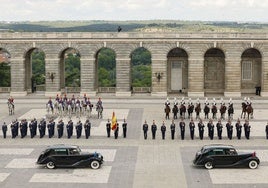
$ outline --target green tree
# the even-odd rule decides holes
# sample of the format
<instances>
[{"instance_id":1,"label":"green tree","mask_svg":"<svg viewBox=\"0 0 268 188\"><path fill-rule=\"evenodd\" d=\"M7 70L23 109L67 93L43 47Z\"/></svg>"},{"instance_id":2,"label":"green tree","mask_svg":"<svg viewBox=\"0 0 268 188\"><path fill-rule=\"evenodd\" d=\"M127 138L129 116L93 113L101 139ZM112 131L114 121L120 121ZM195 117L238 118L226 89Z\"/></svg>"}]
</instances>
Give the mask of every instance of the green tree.
<instances>
[{"instance_id":1,"label":"green tree","mask_svg":"<svg viewBox=\"0 0 268 188\"><path fill-rule=\"evenodd\" d=\"M44 52L37 51L33 51L31 55L32 67L32 79L37 83L35 84L39 85L45 84L45 56Z\"/></svg>"},{"instance_id":2,"label":"green tree","mask_svg":"<svg viewBox=\"0 0 268 188\"><path fill-rule=\"evenodd\" d=\"M3 87L10 87L11 85L11 80L10 67L7 63L1 62L0 63L0 86Z\"/></svg>"},{"instance_id":3,"label":"green tree","mask_svg":"<svg viewBox=\"0 0 268 188\"><path fill-rule=\"evenodd\" d=\"M116 87L116 62L115 55L114 51L108 48L103 48L99 51L98 56L98 83L99 87Z\"/></svg>"},{"instance_id":4,"label":"green tree","mask_svg":"<svg viewBox=\"0 0 268 188\"><path fill-rule=\"evenodd\" d=\"M138 48L132 53L131 60L132 69L131 72L132 83L132 87L151 87L151 55L149 51L147 49L143 48Z\"/></svg>"},{"instance_id":5,"label":"green tree","mask_svg":"<svg viewBox=\"0 0 268 188\"><path fill-rule=\"evenodd\" d=\"M69 53L68 52L67 57L65 60L65 86L68 87L80 87L80 55L76 53Z\"/></svg>"}]
</instances>

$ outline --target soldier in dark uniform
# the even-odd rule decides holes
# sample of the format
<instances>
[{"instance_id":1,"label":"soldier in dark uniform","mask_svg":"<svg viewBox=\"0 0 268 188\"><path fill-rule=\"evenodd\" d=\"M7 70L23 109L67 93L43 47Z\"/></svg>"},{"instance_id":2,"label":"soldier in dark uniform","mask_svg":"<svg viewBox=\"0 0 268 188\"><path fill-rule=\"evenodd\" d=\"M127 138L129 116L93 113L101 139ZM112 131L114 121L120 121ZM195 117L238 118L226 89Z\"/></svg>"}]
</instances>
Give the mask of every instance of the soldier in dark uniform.
<instances>
[{"instance_id":1,"label":"soldier in dark uniform","mask_svg":"<svg viewBox=\"0 0 268 188\"><path fill-rule=\"evenodd\" d=\"M33 130L33 136L36 136L37 132L37 121L35 117L33 120L32 126Z\"/></svg>"},{"instance_id":2,"label":"soldier in dark uniform","mask_svg":"<svg viewBox=\"0 0 268 188\"><path fill-rule=\"evenodd\" d=\"M82 132L82 124L80 120L77 122L76 128L75 126L76 130L77 138L78 140L81 136Z\"/></svg>"},{"instance_id":3,"label":"soldier in dark uniform","mask_svg":"<svg viewBox=\"0 0 268 188\"><path fill-rule=\"evenodd\" d=\"M7 126L5 122L4 122L2 126L3 138L6 138Z\"/></svg>"},{"instance_id":4,"label":"soldier in dark uniform","mask_svg":"<svg viewBox=\"0 0 268 188\"><path fill-rule=\"evenodd\" d=\"M240 120L239 117L236 124L235 123L236 131L237 135L236 133L237 137L237 139L241 140L239 139L241 139L242 127L241 122L240 124Z\"/></svg>"},{"instance_id":5,"label":"soldier in dark uniform","mask_svg":"<svg viewBox=\"0 0 268 188\"><path fill-rule=\"evenodd\" d=\"M16 130L14 129L16 129L15 125L15 121L12 121L11 126L11 134L12 138L15 138L16 136Z\"/></svg>"},{"instance_id":6,"label":"soldier in dark uniform","mask_svg":"<svg viewBox=\"0 0 268 188\"><path fill-rule=\"evenodd\" d=\"M216 123L217 131L218 139L221 140L222 138L222 131L223 127L221 121L221 120L219 117L217 124Z\"/></svg>"},{"instance_id":7,"label":"soldier in dark uniform","mask_svg":"<svg viewBox=\"0 0 268 188\"><path fill-rule=\"evenodd\" d=\"M109 118L106 124L107 137L110 137L111 128L111 124Z\"/></svg>"},{"instance_id":8,"label":"soldier in dark uniform","mask_svg":"<svg viewBox=\"0 0 268 188\"><path fill-rule=\"evenodd\" d=\"M213 141L214 133L214 125L212 119L210 119L207 125L208 129L208 135L211 141L212 139Z\"/></svg>"},{"instance_id":9,"label":"soldier in dark uniform","mask_svg":"<svg viewBox=\"0 0 268 188\"><path fill-rule=\"evenodd\" d=\"M146 119L143 125L143 127L144 139L146 140L147 139L148 125L146 121Z\"/></svg>"},{"instance_id":10,"label":"soldier in dark uniform","mask_svg":"<svg viewBox=\"0 0 268 188\"><path fill-rule=\"evenodd\" d=\"M189 123L190 135L190 136L193 141L194 137L195 125L195 124L193 120L193 119L192 117Z\"/></svg>"},{"instance_id":11,"label":"soldier in dark uniform","mask_svg":"<svg viewBox=\"0 0 268 188\"><path fill-rule=\"evenodd\" d=\"M72 120L69 120L68 124L66 125L67 133L67 138L70 139L72 137L73 133L73 124Z\"/></svg>"},{"instance_id":12,"label":"soldier in dark uniform","mask_svg":"<svg viewBox=\"0 0 268 188\"><path fill-rule=\"evenodd\" d=\"M114 138L117 139L118 138L119 130L119 125L117 121L116 122L116 126L114 132Z\"/></svg>"},{"instance_id":13,"label":"soldier in dark uniform","mask_svg":"<svg viewBox=\"0 0 268 188\"><path fill-rule=\"evenodd\" d=\"M90 121L88 120L90 119L87 119L84 125L85 134L85 138L88 139L90 135L91 125Z\"/></svg>"},{"instance_id":14,"label":"soldier in dark uniform","mask_svg":"<svg viewBox=\"0 0 268 188\"><path fill-rule=\"evenodd\" d=\"M198 125L199 132L199 136L200 140L203 140L204 131L204 127L205 127L202 121L202 119L200 119Z\"/></svg>"},{"instance_id":15,"label":"soldier in dark uniform","mask_svg":"<svg viewBox=\"0 0 268 188\"><path fill-rule=\"evenodd\" d=\"M34 120L30 120L32 121L29 123L30 135L30 137L33 138L34 136Z\"/></svg>"},{"instance_id":16,"label":"soldier in dark uniform","mask_svg":"<svg viewBox=\"0 0 268 188\"><path fill-rule=\"evenodd\" d=\"M268 139L268 123L267 121L266 130L265 128L266 134L266 139Z\"/></svg>"},{"instance_id":17,"label":"soldier in dark uniform","mask_svg":"<svg viewBox=\"0 0 268 188\"><path fill-rule=\"evenodd\" d=\"M179 124L180 128L181 135L181 139L184 140L185 134L185 123L182 117L181 120Z\"/></svg>"},{"instance_id":18,"label":"soldier in dark uniform","mask_svg":"<svg viewBox=\"0 0 268 188\"><path fill-rule=\"evenodd\" d=\"M27 134L27 121L24 119L22 119L20 125L19 125L21 136L21 138L24 138Z\"/></svg>"},{"instance_id":19,"label":"soldier in dark uniform","mask_svg":"<svg viewBox=\"0 0 268 188\"><path fill-rule=\"evenodd\" d=\"M61 138L63 136L64 126L64 122L61 120L63 119L59 120L57 126L58 134L58 138Z\"/></svg>"},{"instance_id":20,"label":"soldier in dark uniform","mask_svg":"<svg viewBox=\"0 0 268 188\"><path fill-rule=\"evenodd\" d=\"M53 137L52 128L52 121L51 119L47 125L48 133L49 138L52 138Z\"/></svg>"},{"instance_id":21,"label":"soldier in dark uniform","mask_svg":"<svg viewBox=\"0 0 268 188\"><path fill-rule=\"evenodd\" d=\"M171 139L174 140L175 133L176 129L175 131L176 127L173 119L172 122L170 126L171 134Z\"/></svg>"},{"instance_id":22,"label":"soldier in dark uniform","mask_svg":"<svg viewBox=\"0 0 268 188\"><path fill-rule=\"evenodd\" d=\"M227 131L227 137L231 140L232 139L233 129L233 125L231 124L231 120L229 119L226 125Z\"/></svg>"},{"instance_id":23,"label":"soldier in dark uniform","mask_svg":"<svg viewBox=\"0 0 268 188\"><path fill-rule=\"evenodd\" d=\"M122 125L123 131L123 137L126 138L127 130L127 124L125 118L124 121Z\"/></svg>"},{"instance_id":24,"label":"soldier in dark uniform","mask_svg":"<svg viewBox=\"0 0 268 188\"><path fill-rule=\"evenodd\" d=\"M250 139L250 132L251 126L249 125L249 121L247 120L245 120L244 127L245 135L246 139Z\"/></svg>"},{"instance_id":25,"label":"soldier in dark uniform","mask_svg":"<svg viewBox=\"0 0 268 188\"><path fill-rule=\"evenodd\" d=\"M51 123L51 130L52 138L54 136L55 132L55 122L52 118Z\"/></svg>"},{"instance_id":26,"label":"soldier in dark uniform","mask_svg":"<svg viewBox=\"0 0 268 188\"><path fill-rule=\"evenodd\" d=\"M45 136L46 124L45 118L43 118L40 122L38 126L39 131L40 135L40 138L43 138Z\"/></svg>"},{"instance_id":27,"label":"soldier in dark uniform","mask_svg":"<svg viewBox=\"0 0 268 188\"><path fill-rule=\"evenodd\" d=\"M161 128L162 138L164 141L165 137L166 127L164 121L163 122Z\"/></svg>"},{"instance_id":28,"label":"soldier in dark uniform","mask_svg":"<svg viewBox=\"0 0 268 188\"><path fill-rule=\"evenodd\" d=\"M152 135L152 139L155 139L157 129L157 125L156 125L154 120L153 119L153 124L151 126Z\"/></svg>"},{"instance_id":29,"label":"soldier in dark uniform","mask_svg":"<svg viewBox=\"0 0 268 188\"><path fill-rule=\"evenodd\" d=\"M18 135L19 129L19 123L17 119L16 119L14 123L15 123L15 137L19 136Z\"/></svg>"}]
</instances>

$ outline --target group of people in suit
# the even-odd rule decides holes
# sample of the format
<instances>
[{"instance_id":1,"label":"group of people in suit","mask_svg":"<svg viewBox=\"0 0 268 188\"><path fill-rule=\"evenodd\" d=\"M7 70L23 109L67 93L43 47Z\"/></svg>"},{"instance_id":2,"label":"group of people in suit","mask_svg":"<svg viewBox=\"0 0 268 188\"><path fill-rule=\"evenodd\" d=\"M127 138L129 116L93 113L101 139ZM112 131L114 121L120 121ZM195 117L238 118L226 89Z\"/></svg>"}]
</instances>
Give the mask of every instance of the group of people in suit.
<instances>
[{"instance_id":1,"label":"group of people in suit","mask_svg":"<svg viewBox=\"0 0 268 188\"><path fill-rule=\"evenodd\" d=\"M202 119L199 119L199 121L197 124L197 128L193 119L190 119L189 124L190 139L194 140L195 136L195 128L199 129L198 130L198 136L200 140L203 140L206 127L207 127L208 138L213 141L215 133L215 129L217 130L216 135L220 141L223 137L223 131L226 127L227 137L230 141L233 137L234 127L236 130L236 137L240 140L242 136L242 130L244 129L245 138L250 140L250 133L251 127L248 120L245 120L245 122L242 126L240 119L239 118L233 127L232 122L233 121L229 120L228 120L224 128L224 125L220 118L218 121L215 126L212 119L209 119L209 120L205 126L205 124ZM180 133L179 134L181 141L185 139L186 124L183 118L182 117L178 124ZM174 119L173 119L170 125L170 129L171 137L172 141L175 137L175 133L177 129L175 124ZM145 121L142 127L145 141L146 140L148 136L149 126L146 120ZM167 128L164 121L163 120L161 127L160 126L161 136L163 140L166 138L166 134ZM152 139L156 139L157 126L155 122L155 120L153 120L151 127ZM266 137L268 140L268 125L267 123L266 130Z\"/></svg>"}]
</instances>

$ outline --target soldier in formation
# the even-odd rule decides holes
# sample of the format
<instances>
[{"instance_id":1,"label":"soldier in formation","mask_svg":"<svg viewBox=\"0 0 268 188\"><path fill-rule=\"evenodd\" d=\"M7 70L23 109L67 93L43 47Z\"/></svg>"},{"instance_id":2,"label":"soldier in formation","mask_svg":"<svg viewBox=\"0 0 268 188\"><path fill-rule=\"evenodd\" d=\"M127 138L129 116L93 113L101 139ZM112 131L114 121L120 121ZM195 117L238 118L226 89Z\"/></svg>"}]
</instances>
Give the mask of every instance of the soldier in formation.
<instances>
[{"instance_id":1,"label":"soldier in formation","mask_svg":"<svg viewBox=\"0 0 268 188\"><path fill-rule=\"evenodd\" d=\"M249 121L247 120L245 120L244 126L244 130L246 139L250 139L250 132L251 126L249 125Z\"/></svg>"},{"instance_id":2,"label":"soldier in formation","mask_svg":"<svg viewBox=\"0 0 268 188\"><path fill-rule=\"evenodd\" d=\"M124 121L122 125L123 133L123 137L126 138L127 130L127 123L125 119L124 120Z\"/></svg>"},{"instance_id":3,"label":"soldier in formation","mask_svg":"<svg viewBox=\"0 0 268 188\"><path fill-rule=\"evenodd\" d=\"M116 122L116 126L114 132L114 138L117 139L118 138L119 130L119 125L117 121Z\"/></svg>"},{"instance_id":4,"label":"soldier in formation","mask_svg":"<svg viewBox=\"0 0 268 188\"><path fill-rule=\"evenodd\" d=\"M45 118L41 118L43 119L39 122L38 126L40 138L43 138L45 135L46 126L46 122Z\"/></svg>"},{"instance_id":5,"label":"soldier in formation","mask_svg":"<svg viewBox=\"0 0 268 188\"><path fill-rule=\"evenodd\" d=\"M73 133L73 123L71 119L66 126L67 132L67 138L70 139L72 137Z\"/></svg>"},{"instance_id":6,"label":"soldier in formation","mask_svg":"<svg viewBox=\"0 0 268 188\"><path fill-rule=\"evenodd\" d=\"M174 140L175 133L176 127L173 119L172 122L170 126L171 134L171 139Z\"/></svg>"},{"instance_id":7,"label":"soldier in formation","mask_svg":"<svg viewBox=\"0 0 268 188\"><path fill-rule=\"evenodd\" d=\"M64 122L61 120L59 120L57 126L58 134L58 138L61 138L63 136L64 128Z\"/></svg>"},{"instance_id":8,"label":"soldier in formation","mask_svg":"<svg viewBox=\"0 0 268 188\"><path fill-rule=\"evenodd\" d=\"M228 139L232 140L233 129L233 125L231 124L231 120L229 119L226 125L227 133L227 135Z\"/></svg>"},{"instance_id":9,"label":"soldier in formation","mask_svg":"<svg viewBox=\"0 0 268 188\"><path fill-rule=\"evenodd\" d=\"M90 123L89 119L87 119L84 125L85 134L85 138L88 139L90 135L91 127L91 121ZM110 138L110 135L109 136Z\"/></svg>"},{"instance_id":10,"label":"soldier in formation","mask_svg":"<svg viewBox=\"0 0 268 188\"><path fill-rule=\"evenodd\" d=\"M194 137L195 125L195 124L192 118L191 119L189 123L190 135L190 136L193 141Z\"/></svg>"},{"instance_id":11,"label":"soldier in formation","mask_svg":"<svg viewBox=\"0 0 268 188\"><path fill-rule=\"evenodd\" d=\"M185 123L183 118L181 118L181 120L179 124L180 128L181 135L181 139L184 140L185 134Z\"/></svg>"},{"instance_id":12,"label":"soldier in formation","mask_svg":"<svg viewBox=\"0 0 268 188\"><path fill-rule=\"evenodd\" d=\"M207 125L208 131L208 135L211 141L212 139L213 141L214 133L214 125L212 119L210 119Z\"/></svg>"},{"instance_id":13,"label":"soldier in formation","mask_svg":"<svg viewBox=\"0 0 268 188\"><path fill-rule=\"evenodd\" d=\"M109 118L106 124L107 137L110 137L111 128L111 124Z\"/></svg>"},{"instance_id":14,"label":"soldier in formation","mask_svg":"<svg viewBox=\"0 0 268 188\"><path fill-rule=\"evenodd\" d=\"M77 124L75 128L76 128L76 132L77 138L78 140L81 136L82 132L82 124L80 120L77 122Z\"/></svg>"},{"instance_id":15,"label":"soldier in formation","mask_svg":"<svg viewBox=\"0 0 268 188\"><path fill-rule=\"evenodd\" d=\"M21 120L21 122L19 126L21 135L21 138L25 138L23 137L27 136L27 134L28 124L26 119L22 119L24 120Z\"/></svg>"},{"instance_id":16,"label":"soldier in formation","mask_svg":"<svg viewBox=\"0 0 268 188\"><path fill-rule=\"evenodd\" d=\"M237 136L236 134L237 138L238 139L240 140L241 139L242 127L241 122L240 124L240 120L239 117L235 125L236 129Z\"/></svg>"},{"instance_id":17,"label":"soldier in formation","mask_svg":"<svg viewBox=\"0 0 268 188\"><path fill-rule=\"evenodd\" d=\"M144 137L145 141L147 139L148 125L146 119L143 125L143 129Z\"/></svg>"},{"instance_id":18,"label":"soldier in formation","mask_svg":"<svg viewBox=\"0 0 268 188\"><path fill-rule=\"evenodd\" d=\"M5 122L4 122L2 126L3 138L6 138L7 128L7 126Z\"/></svg>"},{"instance_id":19,"label":"soldier in formation","mask_svg":"<svg viewBox=\"0 0 268 188\"><path fill-rule=\"evenodd\" d=\"M268 121L265 129L266 135L266 139L268 139Z\"/></svg>"},{"instance_id":20,"label":"soldier in formation","mask_svg":"<svg viewBox=\"0 0 268 188\"><path fill-rule=\"evenodd\" d=\"M199 136L200 140L203 140L204 131L204 127L205 127L202 121L202 119L200 119L198 125L199 132Z\"/></svg>"},{"instance_id":21,"label":"soldier in formation","mask_svg":"<svg viewBox=\"0 0 268 188\"><path fill-rule=\"evenodd\" d=\"M161 128L162 138L164 141L165 137L166 127L164 121L163 122Z\"/></svg>"},{"instance_id":22,"label":"soldier in formation","mask_svg":"<svg viewBox=\"0 0 268 188\"><path fill-rule=\"evenodd\" d=\"M153 124L151 126L152 135L152 139L155 139L157 129L157 125L156 125L154 120L153 119Z\"/></svg>"},{"instance_id":23,"label":"soldier in formation","mask_svg":"<svg viewBox=\"0 0 268 188\"><path fill-rule=\"evenodd\" d=\"M218 121L216 125L217 131L217 135L219 140L223 139L222 138L222 134L223 126L221 122L221 119L218 119Z\"/></svg>"}]
</instances>

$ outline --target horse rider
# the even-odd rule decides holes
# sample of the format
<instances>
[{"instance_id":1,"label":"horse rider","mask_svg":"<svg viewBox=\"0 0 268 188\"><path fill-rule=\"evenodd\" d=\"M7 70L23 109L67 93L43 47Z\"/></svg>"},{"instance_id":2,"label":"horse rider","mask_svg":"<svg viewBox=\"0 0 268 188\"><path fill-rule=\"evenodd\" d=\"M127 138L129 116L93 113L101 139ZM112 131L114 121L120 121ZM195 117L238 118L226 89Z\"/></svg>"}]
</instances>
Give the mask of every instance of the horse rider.
<instances>
[{"instance_id":1,"label":"horse rider","mask_svg":"<svg viewBox=\"0 0 268 188\"><path fill-rule=\"evenodd\" d=\"M206 96L205 103L204 103L207 107L209 105L208 98Z\"/></svg>"},{"instance_id":2,"label":"horse rider","mask_svg":"<svg viewBox=\"0 0 268 188\"><path fill-rule=\"evenodd\" d=\"M102 101L100 97L99 98L99 99L97 103L97 106L101 107L102 108L103 108L102 103Z\"/></svg>"},{"instance_id":3,"label":"horse rider","mask_svg":"<svg viewBox=\"0 0 268 188\"><path fill-rule=\"evenodd\" d=\"M60 98L58 94L57 93L55 100L56 101L58 101L59 103Z\"/></svg>"},{"instance_id":4,"label":"horse rider","mask_svg":"<svg viewBox=\"0 0 268 188\"><path fill-rule=\"evenodd\" d=\"M84 99L84 103L86 103L88 98L85 92L83 99Z\"/></svg>"},{"instance_id":5,"label":"horse rider","mask_svg":"<svg viewBox=\"0 0 268 188\"><path fill-rule=\"evenodd\" d=\"M53 103L51 98L50 96L47 104L49 104L53 112Z\"/></svg>"},{"instance_id":6,"label":"horse rider","mask_svg":"<svg viewBox=\"0 0 268 188\"><path fill-rule=\"evenodd\" d=\"M14 109L14 99L11 95L8 99L8 101L12 106Z\"/></svg>"},{"instance_id":7,"label":"horse rider","mask_svg":"<svg viewBox=\"0 0 268 188\"><path fill-rule=\"evenodd\" d=\"M66 102L68 101L67 95L65 94L64 93L63 101Z\"/></svg>"},{"instance_id":8,"label":"horse rider","mask_svg":"<svg viewBox=\"0 0 268 188\"><path fill-rule=\"evenodd\" d=\"M185 105L185 100L183 96L181 100L181 105Z\"/></svg>"},{"instance_id":9,"label":"horse rider","mask_svg":"<svg viewBox=\"0 0 268 188\"><path fill-rule=\"evenodd\" d=\"M216 101L214 97L213 100L212 105L216 106Z\"/></svg>"},{"instance_id":10,"label":"horse rider","mask_svg":"<svg viewBox=\"0 0 268 188\"><path fill-rule=\"evenodd\" d=\"M174 97L174 105L178 105L178 103L176 97Z\"/></svg>"},{"instance_id":11,"label":"horse rider","mask_svg":"<svg viewBox=\"0 0 268 188\"><path fill-rule=\"evenodd\" d=\"M250 106L251 106L252 103L249 97L248 97L247 101L247 105Z\"/></svg>"},{"instance_id":12,"label":"horse rider","mask_svg":"<svg viewBox=\"0 0 268 188\"><path fill-rule=\"evenodd\" d=\"M165 103L166 106L169 106L170 104L169 99L168 97Z\"/></svg>"},{"instance_id":13,"label":"horse rider","mask_svg":"<svg viewBox=\"0 0 268 188\"><path fill-rule=\"evenodd\" d=\"M71 102L75 103L75 97L76 96L72 95Z\"/></svg>"}]
</instances>

